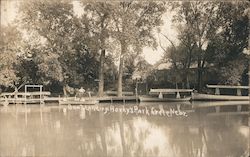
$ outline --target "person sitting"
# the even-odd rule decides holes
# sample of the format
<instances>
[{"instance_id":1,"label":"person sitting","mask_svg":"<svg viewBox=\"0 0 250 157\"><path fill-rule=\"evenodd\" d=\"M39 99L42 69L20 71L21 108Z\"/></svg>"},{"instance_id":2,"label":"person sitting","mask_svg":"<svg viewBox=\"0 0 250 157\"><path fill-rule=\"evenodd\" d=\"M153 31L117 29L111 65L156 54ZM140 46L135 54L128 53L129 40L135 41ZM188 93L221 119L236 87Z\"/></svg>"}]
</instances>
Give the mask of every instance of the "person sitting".
<instances>
[{"instance_id":1,"label":"person sitting","mask_svg":"<svg viewBox=\"0 0 250 157\"><path fill-rule=\"evenodd\" d=\"M83 97L83 96L85 92L85 90L82 86L79 90L79 96L80 100L84 100Z\"/></svg>"}]
</instances>

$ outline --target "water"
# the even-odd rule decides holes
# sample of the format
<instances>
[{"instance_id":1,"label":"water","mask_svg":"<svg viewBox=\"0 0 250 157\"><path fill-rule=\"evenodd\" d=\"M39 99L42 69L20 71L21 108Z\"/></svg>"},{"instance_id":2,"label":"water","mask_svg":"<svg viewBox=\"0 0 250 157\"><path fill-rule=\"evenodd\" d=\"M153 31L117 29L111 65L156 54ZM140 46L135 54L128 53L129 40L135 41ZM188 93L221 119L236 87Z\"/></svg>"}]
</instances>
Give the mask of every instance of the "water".
<instances>
[{"instance_id":1,"label":"water","mask_svg":"<svg viewBox=\"0 0 250 157\"><path fill-rule=\"evenodd\" d=\"M20 105L14 106L0 107L0 157L27 156L58 157L84 157L88 156L99 157L109 156L114 157L182 157L236 157L247 156L249 138L248 115L232 114L226 114L210 115L205 111L194 110L190 104L156 104L128 104L124 106L120 104L102 104L93 108L75 106L44 106L34 105L25 107ZM152 108L156 111L176 111L180 110L187 115L165 114L159 112L155 113L151 112ZM147 108L149 114L145 113Z\"/></svg>"}]
</instances>

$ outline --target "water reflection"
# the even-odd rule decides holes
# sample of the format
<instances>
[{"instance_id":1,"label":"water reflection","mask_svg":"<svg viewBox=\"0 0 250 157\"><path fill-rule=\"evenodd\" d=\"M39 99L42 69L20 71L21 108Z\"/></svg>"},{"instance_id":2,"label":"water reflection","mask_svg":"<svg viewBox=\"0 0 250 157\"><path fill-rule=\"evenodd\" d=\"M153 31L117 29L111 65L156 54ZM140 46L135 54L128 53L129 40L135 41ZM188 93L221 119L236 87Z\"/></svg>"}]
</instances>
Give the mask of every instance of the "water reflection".
<instances>
[{"instance_id":1,"label":"water reflection","mask_svg":"<svg viewBox=\"0 0 250 157\"><path fill-rule=\"evenodd\" d=\"M188 117L181 117L151 116L131 114L126 114L119 112L110 113L106 114L102 111L98 112L94 111L86 110L82 107L64 106L52 106L48 107L44 106L24 106L18 105L14 106L0 107L0 156L94 156L98 157L102 156L125 157L131 156L152 157L205 157L242 156L247 153L249 136L248 119L247 115L234 115L208 116L198 111L188 113ZM145 105L149 107L153 106L165 109L172 108L179 108L183 110L191 110L193 105L187 104L141 104L140 106ZM136 104L130 104L125 107L129 107ZM118 107L123 106L116 104Z\"/></svg>"}]
</instances>

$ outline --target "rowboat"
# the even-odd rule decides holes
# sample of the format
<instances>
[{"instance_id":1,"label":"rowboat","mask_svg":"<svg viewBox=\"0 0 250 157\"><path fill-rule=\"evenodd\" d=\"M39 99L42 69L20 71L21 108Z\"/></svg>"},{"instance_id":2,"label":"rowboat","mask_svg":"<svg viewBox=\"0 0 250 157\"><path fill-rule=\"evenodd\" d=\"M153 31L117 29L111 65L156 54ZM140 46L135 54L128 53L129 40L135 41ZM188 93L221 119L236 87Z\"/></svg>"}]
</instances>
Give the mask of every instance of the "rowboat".
<instances>
[{"instance_id":1,"label":"rowboat","mask_svg":"<svg viewBox=\"0 0 250 157\"><path fill-rule=\"evenodd\" d=\"M227 95L221 95L205 94L197 93L193 93L192 98L192 100L199 101L245 101L249 100L249 96L243 96Z\"/></svg>"},{"instance_id":2,"label":"rowboat","mask_svg":"<svg viewBox=\"0 0 250 157\"><path fill-rule=\"evenodd\" d=\"M250 88L247 86L237 86L219 85L207 85L207 88L214 89L215 89L215 94L211 94L193 93L192 96L192 100L197 101L245 101L249 100L249 96L243 96L241 90L245 89L246 90ZM238 95L221 95L220 93L220 89L226 89L235 90L236 88L236 94Z\"/></svg>"},{"instance_id":3,"label":"rowboat","mask_svg":"<svg viewBox=\"0 0 250 157\"><path fill-rule=\"evenodd\" d=\"M98 100L90 99L85 99L87 100L83 99L60 99L59 101L59 105L94 105L98 103L100 102Z\"/></svg>"},{"instance_id":4,"label":"rowboat","mask_svg":"<svg viewBox=\"0 0 250 157\"><path fill-rule=\"evenodd\" d=\"M140 102L180 102L185 101L183 102L187 101L190 101L191 99L191 97L179 98L164 98L152 97L146 96L143 96L139 97Z\"/></svg>"},{"instance_id":5,"label":"rowboat","mask_svg":"<svg viewBox=\"0 0 250 157\"><path fill-rule=\"evenodd\" d=\"M8 106L9 102L6 100L1 99L0 101L0 105L4 106Z\"/></svg>"}]
</instances>

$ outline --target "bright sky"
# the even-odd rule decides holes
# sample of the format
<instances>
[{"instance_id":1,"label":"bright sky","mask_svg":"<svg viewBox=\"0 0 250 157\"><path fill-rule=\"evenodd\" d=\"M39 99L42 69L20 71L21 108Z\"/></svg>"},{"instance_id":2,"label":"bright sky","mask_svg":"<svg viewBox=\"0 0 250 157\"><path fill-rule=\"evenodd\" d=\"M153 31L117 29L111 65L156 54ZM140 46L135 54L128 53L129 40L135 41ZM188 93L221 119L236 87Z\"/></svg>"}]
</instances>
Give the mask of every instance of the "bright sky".
<instances>
[{"instance_id":1,"label":"bright sky","mask_svg":"<svg viewBox=\"0 0 250 157\"><path fill-rule=\"evenodd\" d=\"M12 22L15 17L16 17L17 13L17 2L21 0L2 0L1 11L1 24L5 25ZM161 28L162 33L170 38L171 40L176 41L177 32L176 31L172 25L171 18L172 20L172 15L170 12L166 12L163 17L164 23L162 27ZM143 50L143 55L147 61L151 64L154 64L161 59L164 53L164 52L161 47L158 46L156 50L151 49L153 48L145 47ZM163 46L167 46L170 44L163 36L156 33L155 36L158 42L158 44L160 40ZM75 12L81 13L82 11L83 10L79 7L79 3L75 1L74 6Z\"/></svg>"},{"instance_id":2,"label":"bright sky","mask_svg":"<svg viewBox=\"0 0 250 157\"><path fill-rule=\"evenodd\" d=\"M164 23L162 27L161 25L161 33L165 35L171 40L174 42L177 40L177 32L172 25L172 15L170 12L167 12L163 15L163 19ZM159 46L157 48L156 50L151 49L153 48L146 47L143 49L143 53L145 57L145 58L150 64L154 64L158 61L163 57L164 53L163 49ZM162 46L166 47L171 44L168 42L170 41L166 40L166 39L163 35L156 33L155 36L158 42L158 46L161 43L162 45Z\"/></svg>"}]
</instances>

